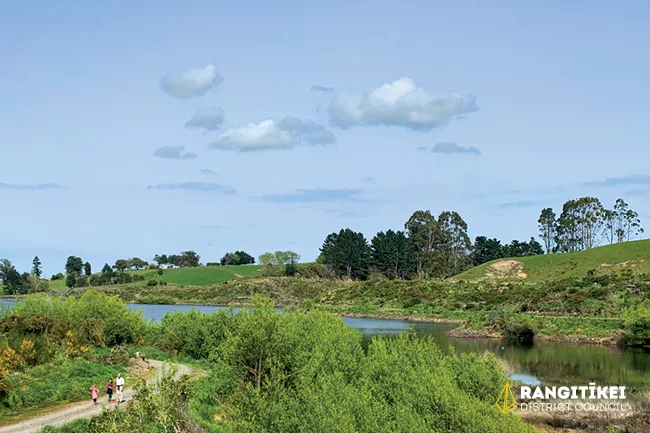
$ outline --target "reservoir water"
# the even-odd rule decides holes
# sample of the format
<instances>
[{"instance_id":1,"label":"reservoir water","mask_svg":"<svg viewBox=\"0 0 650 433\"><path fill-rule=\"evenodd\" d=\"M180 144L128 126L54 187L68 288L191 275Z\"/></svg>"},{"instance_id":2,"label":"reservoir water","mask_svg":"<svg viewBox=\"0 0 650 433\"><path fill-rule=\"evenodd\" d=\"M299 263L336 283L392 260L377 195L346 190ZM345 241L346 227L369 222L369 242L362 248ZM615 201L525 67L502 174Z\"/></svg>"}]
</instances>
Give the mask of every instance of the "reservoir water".
<instances>
[{"instance_id":1,"label":"reservoir water","mask_svg":"<svg viewBox=\"0 0 650 433\"><path fill-rule=\"evenodd\" d=\"M639 390L650 388L650 351L626 349L607 346L548 342L537 342L531 347L509 345L499 339L476 339L450 338L446 334L457 325L445 323L430 323L395 320L356 318L342 318L348 326L361 330L366 345L374 335L396 335L413 326L416 335L430 335L440 346L442 350L454 350L458 353L491 351L507 362L511 369L511 378L532 385L540 383L586 385L590 382L595 382L601 385L620 385ZM141 310L144 318L159 321L167 312L195 310L206 313L216 312L227 307L206 306L129 304L129 308L135 311ZM13 301L0 301L0 304L12 305Z\"/></svg>"}]
</instances>

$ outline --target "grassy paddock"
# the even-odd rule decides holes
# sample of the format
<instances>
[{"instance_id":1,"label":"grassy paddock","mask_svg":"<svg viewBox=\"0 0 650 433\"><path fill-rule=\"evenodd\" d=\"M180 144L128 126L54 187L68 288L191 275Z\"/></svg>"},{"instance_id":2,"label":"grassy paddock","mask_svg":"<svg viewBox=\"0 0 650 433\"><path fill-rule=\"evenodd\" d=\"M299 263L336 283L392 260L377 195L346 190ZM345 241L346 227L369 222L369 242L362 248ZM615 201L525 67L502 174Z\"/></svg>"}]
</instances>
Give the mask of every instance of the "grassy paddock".
<instances>
[{"instance_id":1,"label":"grassy paddock","mask_svg":"<svg viewBox=\"0 0 650 433\"><path fill-rule=\"evenodd\" d=\"M637 273L650 273L650 240L639 240L604 246L580 252L521 257L510 259L501 259L489 262L473 268L455 277L454 280L476 281L486 277L491 271L492 265L503 260L514 260L523 264L523 272L527 275L524 281L534 283L557 279L582 277L592 270L598 274L602 274L629 269Z\"/></svg>"}]
</instances>

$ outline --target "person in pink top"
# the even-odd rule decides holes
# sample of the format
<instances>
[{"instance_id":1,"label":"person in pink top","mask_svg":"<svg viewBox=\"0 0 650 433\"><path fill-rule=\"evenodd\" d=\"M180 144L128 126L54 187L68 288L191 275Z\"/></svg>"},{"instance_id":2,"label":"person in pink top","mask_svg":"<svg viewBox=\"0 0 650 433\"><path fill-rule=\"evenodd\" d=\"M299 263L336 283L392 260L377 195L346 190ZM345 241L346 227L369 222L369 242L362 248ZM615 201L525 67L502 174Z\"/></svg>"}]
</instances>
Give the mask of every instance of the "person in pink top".
<instances>
[{"instance_id":1,"label":"person in pink top","mask_svg":"<svg viewBox=\"0 0 650 433\"><path fill-rule=\"evenodd\" d=\"M92 395L92 399L94 404L95 405L99 404L97 403L98 393L99 391L95 384L94 383L90 389Z\"/></svg>"}]
</instances>

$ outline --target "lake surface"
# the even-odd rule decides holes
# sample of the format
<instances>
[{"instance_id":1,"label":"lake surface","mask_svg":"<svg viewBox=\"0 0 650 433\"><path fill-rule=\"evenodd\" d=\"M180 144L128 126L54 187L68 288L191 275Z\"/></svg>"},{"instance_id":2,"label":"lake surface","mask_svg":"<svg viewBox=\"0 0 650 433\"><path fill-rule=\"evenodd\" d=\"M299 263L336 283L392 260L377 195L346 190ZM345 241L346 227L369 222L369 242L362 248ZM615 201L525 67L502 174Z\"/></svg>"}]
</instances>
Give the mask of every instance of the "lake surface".
<instances>
[{"instance_id":1,"label":"lake surface","mask_svg":"<svg viewBox=\"0 0 650 433\"><path fill-rule=\"evenodd\" d=\"M446 351L452 348L458 353L491 351L511 366L513 379L533 385L540 383L585 385L592 381L602 385L619 385L640 389L650 388L650 351L625 349L616 347L547 342L539 342L530 347L511 345L496 339L467 339L451 338L446 335L456 324L412 322L401 320L394 320L355 318L342 318L346 324L361 331L366 345L374 335L396 335L413 326L416 335L428 335L435 339L442 349ZM193 309L207 314L227 308L214 306L128 304L129 308L135 311L141 310L145 318L158 321L168 312L179 311L184 312ZM0 304L13 305L13 301L0 301Z\"/></svg>"}]
</instances>

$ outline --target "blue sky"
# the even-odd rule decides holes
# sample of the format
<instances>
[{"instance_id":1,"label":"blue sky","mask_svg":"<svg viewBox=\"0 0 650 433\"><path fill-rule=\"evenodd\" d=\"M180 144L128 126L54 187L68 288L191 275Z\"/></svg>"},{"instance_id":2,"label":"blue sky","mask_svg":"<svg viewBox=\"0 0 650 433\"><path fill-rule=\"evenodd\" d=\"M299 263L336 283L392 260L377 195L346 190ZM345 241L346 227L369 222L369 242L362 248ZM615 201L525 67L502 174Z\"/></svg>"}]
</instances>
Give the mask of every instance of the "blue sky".
<instances>
[{"instance_id":1,"label":"blue sky","mask_svg":"<svg viewBox=\"0 0 650 433\"><path fill-rule=\"evenodd\" d=\"M41 2L29 0L0 2L0 207L0 254L27 271L34 255L41 256L46 274L61 270L68 254L78 254L98 268L119 258L194 249L207 261L215 261L228 250L243 249L256 256L268 250L292 249L311 261L327 234L347 226L371 237L379 230L399 229L416 209L457 210L468 223L470 236L489 235L508 241L537 235L536 221L542 206L560 207L566 199L588 194L597 196L608 206L620 195L648 222L650 218L650 108L650 61L648 57L650 8L647 2L565 1L421 1L239 2L186 1L182 2Z\"/></svg>"}]
</instances>

